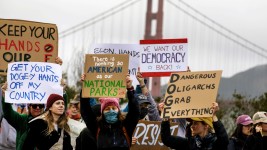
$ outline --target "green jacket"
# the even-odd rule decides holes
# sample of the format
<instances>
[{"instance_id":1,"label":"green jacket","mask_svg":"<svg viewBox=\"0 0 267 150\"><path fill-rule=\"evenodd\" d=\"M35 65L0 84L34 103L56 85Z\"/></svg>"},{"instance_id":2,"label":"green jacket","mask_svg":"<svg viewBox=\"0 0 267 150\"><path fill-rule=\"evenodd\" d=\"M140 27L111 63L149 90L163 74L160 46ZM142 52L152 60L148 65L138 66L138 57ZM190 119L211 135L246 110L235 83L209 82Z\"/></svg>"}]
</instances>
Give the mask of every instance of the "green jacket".
<instances>
[{"instance_id":1,"label":"green jacket","mask_svg":"<svg viewBox=\"0 0 267 150\"><path fill-rule=\"evenodd\" d=\"M33 117L30 115L24 114L20 114L12 109L12 107L10 103L6 103L4 102L4 98L2 98L2 104L4 116L5 118L11 126L15 128L17 133L16 138L16 150L22 150L22 147L27 136L28 132L28 121L32 119Z\"/></svg>"}]
</instances>

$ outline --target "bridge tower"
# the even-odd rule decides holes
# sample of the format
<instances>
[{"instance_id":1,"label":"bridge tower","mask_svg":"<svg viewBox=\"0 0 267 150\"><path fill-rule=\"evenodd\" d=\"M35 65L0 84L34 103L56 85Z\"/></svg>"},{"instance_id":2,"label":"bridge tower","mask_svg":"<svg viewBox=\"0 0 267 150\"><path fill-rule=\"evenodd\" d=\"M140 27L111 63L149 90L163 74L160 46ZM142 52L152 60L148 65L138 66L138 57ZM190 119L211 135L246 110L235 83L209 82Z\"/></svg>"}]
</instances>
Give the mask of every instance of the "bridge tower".
<instances>
[{"instance_id":1,"label":"bridge tower","mask_svg":"<svg viewBox=\"0 0 267 150\"><path fill-rule=\"evenodd\" d=\"M163 35L162 37L163 16L163 0L147 0L147 8L146 19L145 30L145 34L144 39L162 39ZM153 77L152 80L152 85L151 90L150 90L153 97L160 97L161 95L161 86L160 77ZM158 2L158 7L157 12L152 12L152 8L153 2ZM153 28L156 31L152 31L152 25L154 25ZM148 79L148 87L150 82ZM152 33L155 33L155 35L152 35ZM154 22L155 24L152 23Z\"/></svg>"}]
</instances>

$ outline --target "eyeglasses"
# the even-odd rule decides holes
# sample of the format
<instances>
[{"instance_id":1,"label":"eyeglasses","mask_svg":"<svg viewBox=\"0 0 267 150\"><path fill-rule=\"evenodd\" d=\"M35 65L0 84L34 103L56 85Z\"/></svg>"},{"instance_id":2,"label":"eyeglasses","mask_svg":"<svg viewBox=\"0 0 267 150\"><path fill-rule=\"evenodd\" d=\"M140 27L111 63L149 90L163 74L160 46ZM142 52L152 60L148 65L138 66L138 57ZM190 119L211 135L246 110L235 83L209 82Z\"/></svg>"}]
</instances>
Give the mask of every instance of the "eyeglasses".
<instances>
[{"instance_id":1,"label":"eyeglasses","mask_svg":"<svg viewBox=\"0 0 267 150\"><path fill-rule=\"evenodd\" d=\"M45 107L44 104L31 104L31 106L33 109L37 109L35 108L39 107L39 109L43 109Z\"/></svg>"}]
</instances>

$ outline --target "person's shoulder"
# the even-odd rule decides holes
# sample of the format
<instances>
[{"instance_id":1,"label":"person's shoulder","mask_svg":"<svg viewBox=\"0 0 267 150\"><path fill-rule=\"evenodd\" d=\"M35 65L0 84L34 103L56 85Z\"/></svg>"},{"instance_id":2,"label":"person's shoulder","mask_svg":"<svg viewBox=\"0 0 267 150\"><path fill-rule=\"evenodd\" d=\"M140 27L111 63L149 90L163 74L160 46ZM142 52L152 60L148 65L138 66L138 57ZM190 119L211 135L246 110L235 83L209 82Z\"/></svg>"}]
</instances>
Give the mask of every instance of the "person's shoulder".
<instances>
[{"instance_id":1,"label":"person's shoulder","mask_svg":"<svg viewBox=\"0 0 267 150\"><path fill-rule=\"evenodd\" d=\"M43 115L39 115L41 116L38 116L34 118L29 121L29 125L32 127L36 127L44 125L48 124L47 123L45 120L45 116Z\"/></svg>"}]
</instances>

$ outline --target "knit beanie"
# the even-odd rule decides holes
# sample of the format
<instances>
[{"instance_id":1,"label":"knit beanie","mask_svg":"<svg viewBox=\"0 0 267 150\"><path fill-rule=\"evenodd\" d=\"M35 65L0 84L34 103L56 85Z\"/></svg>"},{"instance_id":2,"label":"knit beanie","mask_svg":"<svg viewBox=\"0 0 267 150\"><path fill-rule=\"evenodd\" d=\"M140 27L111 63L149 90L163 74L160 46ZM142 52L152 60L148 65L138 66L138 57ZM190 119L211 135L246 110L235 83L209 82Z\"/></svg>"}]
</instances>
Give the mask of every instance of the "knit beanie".
<instances>
[{"instance_id":1,"label":"knit beanie","mask_svg":"<svg viewBox=\"0 0 267 150\"><path fill-rule=\"evenodd\" d=\"M101 104L101 113L102 113L104 109L108 106L110 106L114 105L115 106L120 110L120 107L118 101L120 100L117 98L99 98L99 100Z\"/></svg>"},{"instance_id":2,"label":"knit beanie","mask_svg":"<svg viewBox=\"0 0 267 150\"><path fill-rule=\"evenodd\" d=\"M46 105L46 110L50 110L49 109L53 104L55 101L59 100L63 100L64 102L64 98L60 95L56 94L52 94L48 97Z\"/></svg>"}]
</instances>

